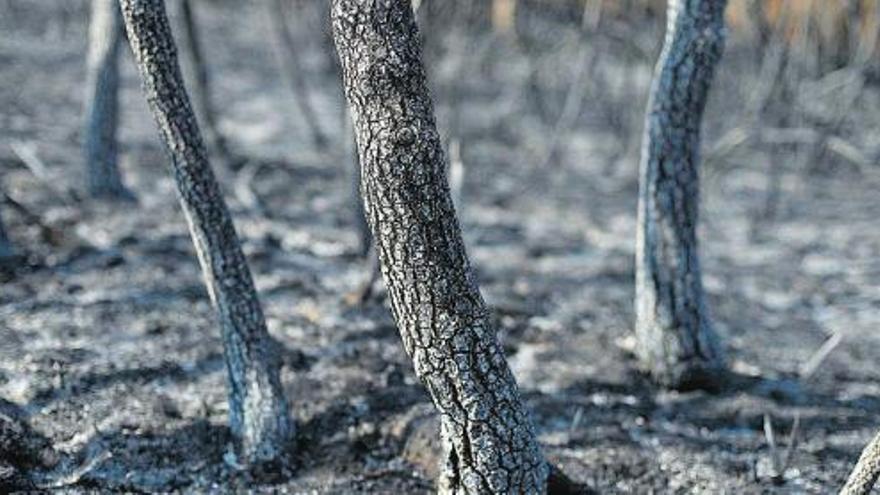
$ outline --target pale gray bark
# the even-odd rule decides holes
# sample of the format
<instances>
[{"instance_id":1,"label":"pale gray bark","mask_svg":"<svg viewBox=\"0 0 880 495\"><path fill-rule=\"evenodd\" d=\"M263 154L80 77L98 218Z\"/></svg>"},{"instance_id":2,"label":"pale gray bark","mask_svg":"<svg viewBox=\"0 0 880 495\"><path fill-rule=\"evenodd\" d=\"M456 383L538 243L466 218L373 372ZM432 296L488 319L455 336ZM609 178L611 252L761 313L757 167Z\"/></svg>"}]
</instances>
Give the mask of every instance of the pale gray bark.
<instances>
[{"instance_id":1,"label":"pale gray bark","mask_svg":"<svg viewBox=\"0 0 880 495\"><path fill-rule=\"evenodd\" d=\"M880 474L880 434L877 434L865 448L862 453L855 467L851 473L845 485L841 490L840 495L868 495L872 490Z\"/></svg>"},{"instance_id":2,"label":"pale gray bark","mask_svg":"<svg viewBox=\"0 0 880 495\"><path fill-rule=\"evenodd\" d=\"M256 291L231 218L209 163L207 154L178 66L176 50L162 0L120 0L128 35L143 82L147 100L169 152L182 207L186 216L212 302L219 316L229 380L230 427L239 444L242 461L259 462L277 459L294 432L279 379L279 362L268 333Z\"/></svg>"},{"instance_id":3,"label":"pale gray bark","mask_svg":"<svg viewBox=\"0 0 880 495\"><path fill-rule=\"evenodd\" d=\"M229 158L229 150L225 139L218 129L217 114L213 101L213 93L210 76L205 59L197 21L191 0L172 0L171 4L176 8L173 16L176 21L178 36L177 40L183 62L182 67L186 84L192 88L192 102L201 130L209 151L224 159Z\"/></svg>"},{"instance_id":4,"label":"pale gray bark","mask_svg":"<svg viewBox=\"0 0 880 495\"><path fill-rule=\"evenodd\" d=\"M93 197L132 199L132 195L123 183L117 162L118 156L117 145L119 75L119 49L124 32L120 11L116 0L92 0L86 71L87 75L84 111L85 115L83 153L86 167L87 191Z\"/></svg>"},{"instance_id":5,"label":"pale gray bark","mask_svg":"<svg viewBox=\"0 0 880 495\"><path fill-rule=\"evenodd\" d=\"M305 73L300 63L293 40L286 21L286 13L283 0L265 0L265 10L268 24L271 31L275 54L282 76L290 87L293 96L299 108L302 118L308 129L313 143L317 148L321 149L326 147L328 140L319 124L319 120L308 96L308 90L305 78Z\"/></svg>"},{"instance_id":6,"label":"pale gray bark","mask_svg":"<svg viewBox=\"0 0 880 495\"><path fill-rule=\"evenodd\" d=\"M723 51L725 0L670 0L668 6L668 23L665 44L656 69L646 120L640 172L636 266L636 333L640 358L656 380L663 385L675 388L714 387L723 375L724 364L721 347L708 315L702 283L696 231L699 205L699 153L701 121L714 71Z\"/></svg>"},{"instance_id":7,"label":"pale gray bark","mask_svg":"<svg viewBox=\"0 0 880 495\"><path fill-rule=\"evenodd\" d=\"M538 445L530 419L496 336L496 329L477 286L465 250L446 178L446 166L422 63L417 26L408 0L334 0L331 9L334 36L342 67L345 92L353 116L361 166L365 209L380 258L382 274L389 292L392 311L416 373L427 388L440 415L445 462L439 484L440 493L541 493L547 490L549 470Z\"/></svg>"}]
</instances>

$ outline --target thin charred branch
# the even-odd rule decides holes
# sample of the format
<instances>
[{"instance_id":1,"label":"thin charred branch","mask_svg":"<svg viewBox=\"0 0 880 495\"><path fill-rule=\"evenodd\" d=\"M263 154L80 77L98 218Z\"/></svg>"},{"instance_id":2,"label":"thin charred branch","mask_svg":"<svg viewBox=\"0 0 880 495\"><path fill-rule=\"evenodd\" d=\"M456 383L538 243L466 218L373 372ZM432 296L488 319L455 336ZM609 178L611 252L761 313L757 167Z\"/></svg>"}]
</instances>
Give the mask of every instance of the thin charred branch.
<instances>
[{"instance_id":1,"label":"thin charred branch","mask_svg":"<svg viewBox=\"0 0 880 495\"><path fill-rule=\"evenodd\" d=\"M718 386L725 366L721 346L708 314L703 289L696 231L699 205L699 153L701 121L712 79L723 50L725 0L670 0L668 6L668 23L665 44L656 69L646 120L640 171L636 265L636 331L639 356L655 380L671 388L713 388Z\"/></svg>"},{"instance_id":2,"label":"thin charred branch","mask_svg":"<svg viewBox=\"0 0 880 495\"><path fill-rule=\"evenodd\" d=\"M308 129L312 142L316 148L323 149L328 145L328 139L320 127L318 117L309 98L304 71L299 59L294 41L286 21L287 18L284 5L284 0L267 0L265 4L266 17L271 31L276 59L283 77L290 88L293 96L299 108L302 118Z\"/></svg>"},{"instance_id":3,"label":"thin charred branch","mask_svg":"<svg viewBox=\"0 0 880 495\"><path fill-rule=\"evenodd\" d=\"M279 360L273 349L257 294L231 217L209 163L207 150L204 144L180 73L175 46L162 0L121 0L127 33L144 85L144 92L170 156L171 167L211 300L219 316L229 381L230 425L244 462L255 463L278 460L294 432L279 379Z\"/></svg>"},{"instance_id":4,"label":"thin charred branch","mask_svg":"<svg viewBox=\"0 0 880 495\"><path fill-rule=\"evenodd\" d=\"M198 24L191 0L173 0L172 4L176 9L174 17L177 21L179 35L178 40L183 61L182 67L185 81L192 87L192 102L200 127L209 151L225 160L230 157L227 141L218 128L218 121L216 109L213 103L213 90L210 76L205 59Z\"/></svg>"}]
</instances>

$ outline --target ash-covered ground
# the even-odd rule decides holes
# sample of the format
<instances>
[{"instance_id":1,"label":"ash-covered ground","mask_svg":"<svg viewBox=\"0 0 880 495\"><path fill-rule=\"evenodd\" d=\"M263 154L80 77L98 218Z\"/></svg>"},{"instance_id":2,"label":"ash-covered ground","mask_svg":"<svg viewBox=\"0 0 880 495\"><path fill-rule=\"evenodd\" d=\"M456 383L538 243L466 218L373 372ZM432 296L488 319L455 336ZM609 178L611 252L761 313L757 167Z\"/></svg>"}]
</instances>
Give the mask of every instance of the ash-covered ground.
<instances>
[{"instance_id":1,"label":"ash-covered ground","mask_svg":"<svg viewBox=\"0 0 880 495\"><path fill-rule=\"evenodd\" d=\"M721 66L704 125L702 243L705 283L717 328L725 340L731 365L747 384L719 393L657 391L638 373L632 350L635 217L641 120L664 23L657 18L633 25L613 18L582 41L577 20L566 23L551 9L538 9L523 18L515 35L502 36L452 23L426 28L427 56L441 131L459 143L466 172L459 210L470 254L548 457L572 477L603 493L829 493L841 485L862 448L880 425L880 338L880 257L880 167L880 91L846 68L799 81L791 106L762 101L762 68L753 45L733 37ZM328 151L313 150L292 97L276 68L259 3L196 2L223 132L244 161L243 173L224 175L224 186L283 364L282 378L299 429L287 469L273 474L239 471L230 455L224 368L219 335L160 142L127 49L123 61L121 166L138 204L113 204L75 198L84 181L80 142L88 2L40 2L0 1L0 146L2 189L25 209L2 206L3 218L23 261L4 274L0 288L0 411L31 425L30 439L52 449L33 469L41 483L72 491L190 492L431 493L430 432L418 428L432 408L414 376L382 297L357 307L350 296L370 273L358 248L338 77L322 37L323 13L307 9L290 18L312 100L333 143ZM835 334L841 340L810 374L810 359ZM795 443L784 473L774 477L773 456L785 457L796 421ZM28 159L46 166L42 178L23 163ZM777 446L768 446L765 417L772 424Z\"/></svg>"}]
</instances>

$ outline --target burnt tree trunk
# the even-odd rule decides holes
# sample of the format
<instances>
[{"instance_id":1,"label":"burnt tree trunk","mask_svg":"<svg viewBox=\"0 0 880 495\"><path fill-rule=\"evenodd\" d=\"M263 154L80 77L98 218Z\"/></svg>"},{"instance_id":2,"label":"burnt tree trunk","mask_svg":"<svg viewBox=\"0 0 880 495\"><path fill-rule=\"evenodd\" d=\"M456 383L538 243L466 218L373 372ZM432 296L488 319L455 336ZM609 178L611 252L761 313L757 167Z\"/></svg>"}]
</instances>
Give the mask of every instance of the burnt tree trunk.
<instances>
[{"instance_id":1,"label":"burnt tree trunk","mask_svg":"<svg viewBox=\"0 0 880 495\"><path fill-rule=\"evenodd\" d=\"M182 207L186 216L212 302L219 316L228 374L231 430L238 442L243 461L252 463L277 459L293 432L279 378L279 362L273 349L257 294L231 218L209 163L207 153L178 66L176 50L162 0L120 0L129 39L144 85L145 94L169 153Z\"/></svg>"},{"instance_id":2,"label":"burnt tree trunk","mask_svg":"<svg viewBox=\"0 0 880 495\"><path fill-rule=\"evenodd\" d=\"M438 487L441 493L545 493L550 471L536 440L534 429L496 336L496 330L477 285L465 249L446 178L445 160L426 83L417 28L409 0L333 0L331 10L334 37L341 62L345 92L353 117L361 167L365 209L381 263L381 270L390 295L391 305L407 353L411 356L416 374L427 388L439 413L445 460Z\"/></svg>"},{"instance_id":3,"label":"burnt tree trunk","mask_svg":"<svg viewBox=\"0 0 880 495\"><path fill-rule=\"evenodd\" d=\"M699 153L701 121L714 72L723 51L725 0L669 0L666 39L656 70L645 125L645 134L641 158L636 259L636 330L639 356L654 378L662 385L674 388L715 387L723 375L724 364L721 347L708 315L702 283L696 231L699 205Z\"/></svg>"},{"instance_id":4,"label":"burnt tree trunk","mask_svg":"<svg viewBox=\"0 0 880 495\"><path fill-rule=\"evenodd\" d=\"M2 218L2 215L0 215L0 264L2 264L3 260L7 260L11 258L14 254L14 250L11 242L6 232ZM1 209L0 213L2 213Z\"/></svg>"},{"instance_id":5,"label":"burnt tree trunk","mask_svg":"<svg viewBox=\"0 0 880 495\"><path fill-rule=\"evenodd\" d=\"M267 0L265 4L266 17L271 31L275 56L283 77L289 86L300 111L302 118L308 129L313 143L318 149L326 148L328 140L320 126L318 117L308 96L308 90L303 69L300 63L292 37L287 25L287 18L283 0Z\"/></svg>"},{"instance_id":6,"label":"burnt tree trunk","mask_svg":"<svg viewBox=\"0 0 880 495\"><path fill-rule=\"evenodd\" d=\"M357 144L354 134L353 123L348 111L343 114L344 141L344 162L350 172L351 196L354 212L354 219L359 241L357 255L365 259L369 257L372 246L372 237L366 218L362 199L362 195L360 167L356 149Z\"/></svg>"},{"instance_id":7,"label":"burnt tree trunk","mask_svg":"<svg viewBox=\"0 0 880 495\"><path fill-rule=\"evenodd\" d=\"M872 490L880 474L880 433L872 439L872 440L864 449L855 467L851 473L845 485L841 490L840 495L868 495Z\"/></svg>"},{"instance_id":8,"label":"burnt tree trunk","mask_svg":"<svg viewBox=\"0 0 880 495\"><path fill-rule=\"evenodd\" d=\"M83 155L86 167L87 193L93 197L132 199L132 195L124 185L117 163L117 145L119 74L119 49L124 32L121 14L116 0L92 0L91 8L86 72L87 76L84 109L85 118L84 127Z\"/></svg>"},{"instance_id":9,"label":"burnt tree trunk","mask_svg":"<svg viewBox=\"0 0 880 495\"><path fill-rule=\"evenodd\" d=\"M230 158L225 138L219 131L217 123L217 113L213 104L213 95L210 77L204 57L198 26L191 0L173 0L171 4L175 6L174 18L177 22L179 36L177 40L183 60L182 68L185 82L192 87L192 102L201 130L209 151L224 159Z\"/></svg>"}]
</instances>

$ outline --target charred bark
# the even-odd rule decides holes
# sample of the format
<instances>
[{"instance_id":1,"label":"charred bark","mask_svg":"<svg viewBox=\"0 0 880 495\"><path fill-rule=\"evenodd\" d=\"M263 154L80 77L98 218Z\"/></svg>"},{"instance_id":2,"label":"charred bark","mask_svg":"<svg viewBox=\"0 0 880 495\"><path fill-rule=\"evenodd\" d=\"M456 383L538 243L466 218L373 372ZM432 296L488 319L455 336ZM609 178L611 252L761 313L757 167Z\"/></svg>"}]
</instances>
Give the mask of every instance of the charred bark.
<instances>
[{"instance_id":1,"label":"charred bark","mask_svg":"<svg viewBox=\"0 0 880 495\"><path fill-rule=\"evenodd\" d=\"M117 164L118 154L117 134L118 122L119 64L119 49L124 32L120 10L116 0L92 0L91 5L87 61L87 76L84 109L85 120L84 127L83 155L86 167L87 191L89 196L132 200L133 196L124 184Z\"/></svg>"},{"instance_id":2,"label":"charred bark","mask_svg":"<svg viewBox=\"0 0 880 495\"><path fill-rule=\"evenodd\" d=\"M840 495L868 495L872 490L877 481L880 476L880 434L878 434L872 440L864 449L855 467L851 473L845 485L841 490Z\"/></svg>"},{"instance_id":3,"label":"charred bark","mask_svg":"<svg viewBox=\"0 0 880 495\"><path fill-rule=\"evenodd\" d=\"M639 356L654 378L662 385L674 388L713 388L718 386L724 370L722 349L707 312L701 276L696 229L699 205L699 162L700 126L711 82L723 50L725 0L669 0L667 33L664 47L656 69L645 125L646 129L641 157L636 260L636 330Z\"/></svg>"},{"instance_id":4,"label":"charred bark","mask_svg":"<svg viewBox=\"0 0 880 495\"><path fill-rule=\"evenodd\" d=\"M331 10L334 37L341 62L345 92L353 116L361 166L364 206L380 259L382 274L389 292L392 310L407 353L411 356L416 374L427 388L440 415L445 460L438 487L442 493L541 493L547 491L549 468L539 448L532 424L496 336L496 330L477 285L465 249L446 177L446 166L422 63L418 32L410 2L397 0L333 0Z\"/></svg>"},{"instance_id":5,"label":"charred bark","mask_svg":"<svg viewBox=\"0 0 880 495\"><path fill-rule=\"evenodd\" d=\"M210 76L205 60L198 26L191 0L175 0L171 2L175 8L174 17L177 22L179 35L177 40L183 60L182 68L185 82L192 88L192 102L201 130L209 151L225 160L230 157L226 139L219 131L217 123L217 113L213 103L213 94Z\"/></svg>"},{"instance_id":6,"label":"charred bark","mask_svg":"<svg viewBox=\"0 0 880 495\"><path fill-rule=\"evenodd\" d=\"M286 15L283 0L268 0L265 4L267 20L271 30L275 54L279 67L286 82L289 86L301 113L302 118L308 129L313 143L320 150L327 146L328 140L324 133L321 129L317 115L308 96L308 90L304 76L304 71L300 63L292 37L286 22Z\"/></svg>"},{"instance_id":7,"label":"charred bark","mask_svg":"<svg viewBox=\"0 0 880 495\"><path fill-rule=\"evenodd\" d=\"M183 210L186 216L212 302L219 316L229 381L230 427L239 444L241 456L245 462L255 463L278 459L293 431L279 377L279 361L273 350L255 288L231 218L209 163L207 154L178 66L176 50L162 0L121 0L126 29L144 85L145 94L171 158L171 164Z\"/></svg>"}]
</instances>

